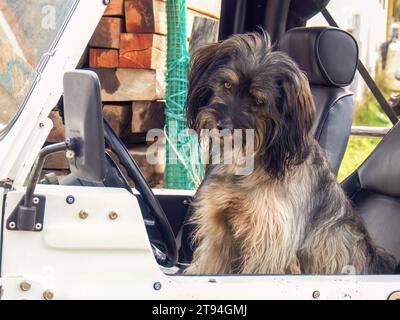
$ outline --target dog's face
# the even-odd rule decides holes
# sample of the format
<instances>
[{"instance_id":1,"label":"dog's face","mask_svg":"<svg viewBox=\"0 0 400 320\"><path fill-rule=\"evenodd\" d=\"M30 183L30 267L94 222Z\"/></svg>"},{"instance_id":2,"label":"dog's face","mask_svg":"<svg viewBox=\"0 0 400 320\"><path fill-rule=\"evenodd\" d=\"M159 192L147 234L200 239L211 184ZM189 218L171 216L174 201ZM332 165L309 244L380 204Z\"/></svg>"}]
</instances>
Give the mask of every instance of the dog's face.
<instances>
[{"instance_id":1,"label":"dog's face","mask_svg":"<svg viewBox=\"0 0 400 320\"><path fill-rule=\"evenodd\" d=\"M268 171L272 176L282 176L286 167L301 163L308 154L308 138L314 115L314 106L307 79L294 62L287 55L272 50L268 36L264 34L250 33L251 34L235 35L224 41L208 45L194 54L191 68L189 90L187 101L187 118L189 127L195 129L199 134L202 129L230 130L237 129L253 129L255 133L255 157Z\"/></svg>"}]
</instances>

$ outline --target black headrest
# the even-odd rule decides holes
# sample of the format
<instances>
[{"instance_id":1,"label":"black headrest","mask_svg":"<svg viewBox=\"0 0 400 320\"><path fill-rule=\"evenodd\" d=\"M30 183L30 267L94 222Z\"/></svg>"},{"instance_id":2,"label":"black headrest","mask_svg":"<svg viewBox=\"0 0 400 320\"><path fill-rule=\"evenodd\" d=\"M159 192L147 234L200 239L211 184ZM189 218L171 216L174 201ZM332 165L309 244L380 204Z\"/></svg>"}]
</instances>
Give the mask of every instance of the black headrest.
<instances>
[{"instance_id":1,"label":"black headrest","mask_svg":"<svg viewBox=\"0 0 400 320\"><path fill-rule=\"evenodd\" d=\"M318 85L324 85L342 87L350 85L353 80L357 68L358 60L358 45L352 35L340 29L329 27L311 27L307 28L295 28L290 30L284 34L278 44L278 48L290 56L306 74L311 84Z\"/></svg>"}]
</instances>

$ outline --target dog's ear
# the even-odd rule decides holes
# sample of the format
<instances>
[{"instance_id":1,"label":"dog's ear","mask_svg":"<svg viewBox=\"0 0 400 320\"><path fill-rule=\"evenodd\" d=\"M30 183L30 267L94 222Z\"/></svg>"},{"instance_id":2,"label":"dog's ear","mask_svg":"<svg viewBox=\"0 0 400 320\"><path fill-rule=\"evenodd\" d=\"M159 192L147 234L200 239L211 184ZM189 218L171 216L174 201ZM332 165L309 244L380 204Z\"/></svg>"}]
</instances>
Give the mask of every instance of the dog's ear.
<instances>
[{"instance_id":1,"label":"dog's ear","mask_svg":"<svg viewBox=\"0 0 400 320\"><path fill-rule=\"evenodd\" d=\"M212 92L209 84L207 81L212 71L212 65L215 64L220 43L211 43L202 47L192 54L192 62L189 75L189 85L188 94L186 102L186 109L187 123L190 129L195 127L196 118L200 107L206 105L211 96Z\"/></svg>"},{"instance_id":2,"label":"dog's ear","mask_svg":"<svg viewBox=\"0 0 400 320\"><path fill-rule=\"evenodd\" d=\"M296 137L295 139L300 139L307 136L311 129L315 115L315 108L314 103L309 85L308 79L297 66L294 69L290 70L291 74L282 81L281 91L282 89L282 111L284 115L288 120L288 124L287 129L291 131Z\"/></svg>"},{"instance_id":3,"label":"dog's ear","mask_svg":"<svg viewBox=\"0 0 400 320\"><path fill-rule=\"evenodd\" d=\"M291 59L285 55L281 55L280 60L278 85L280 93L276 106L279 116L272 118L272 125L274 128L273 137L265 154L266 165L272 175L281 176L292 166L302 163L307 157L310 151L309 138L310 131L314 120L315 112L315 108L308 81L308 79Z\"/></svg>"}]
</instances>

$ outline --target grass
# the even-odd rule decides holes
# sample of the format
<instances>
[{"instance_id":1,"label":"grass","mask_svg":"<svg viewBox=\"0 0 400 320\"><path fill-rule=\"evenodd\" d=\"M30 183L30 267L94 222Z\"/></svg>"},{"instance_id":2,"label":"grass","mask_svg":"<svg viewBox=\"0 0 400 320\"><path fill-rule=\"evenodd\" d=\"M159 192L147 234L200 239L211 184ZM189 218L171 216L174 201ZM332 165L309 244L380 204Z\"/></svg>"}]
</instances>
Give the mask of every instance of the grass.
<instances>
[{"instance_id":1,"label":"grass","mask_svg":"<svg viewBox=\"0 0 400 320\"><path fill-rule=\"evenodd\" d=\"M350 137L348 145L338 174L338 181L341 182L357 168L368 156L376 147L380 140L376 138L366 138Z\"/></svg>"},{"instance_id":2,"label":"grass","mask_svg":"<svg viewBox=\"0 0 400 320\"><path fill-rule=\"evenodd\" d=\"M357 104L353 120L353 125L366 126L378 126L383 127L390 126L390 121L382 110L374 97L370 91L368 90L365 94L362 100ZM390 90L390 84L384 73L384 72L377 70L375 80L378 87L379 87L386 99L388 99L391 93Z\"/></svg>"},{"instance_id":3,"label":"grass","mask_svg":"<svg viewBox=\"0 0 400 320\"><path fill-rule=\"evenodd\" d=\"M351 137L348 144L338 175L338 182L342 181L358 167L369 155L376 147L380 140L376 138L367 138ZM353 120L353 125L364 126L373 126L386 127L392 125L387 117L381 110L377 102L371 93L368 91L363 98L360 103L357 104ZM382 91L385 97L388 98L390 94L390 86L387 79L382 71L377 70L375 80L378 86Z\"/></svg>"}]
</instances>

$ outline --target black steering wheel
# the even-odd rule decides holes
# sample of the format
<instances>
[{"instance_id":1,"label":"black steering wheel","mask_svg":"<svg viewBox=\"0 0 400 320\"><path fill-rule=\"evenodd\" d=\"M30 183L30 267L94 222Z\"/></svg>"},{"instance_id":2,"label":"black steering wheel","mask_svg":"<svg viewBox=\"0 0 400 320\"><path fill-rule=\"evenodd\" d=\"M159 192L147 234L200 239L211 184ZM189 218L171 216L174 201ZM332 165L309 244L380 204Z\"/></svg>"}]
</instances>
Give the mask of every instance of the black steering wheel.
<instances>
[{"instance_id":1,"label":"black steering wheel","mask_svg":"<svg viewBox=\"0 0 400 320\"><path fill-rule=\"evenodd\" d=\"M172 266L176 265L178 258L178 252L174 233L166 216L158 200L155 196L139 168L136 162L132 157L124 145L106 121L104 121L104 131L105 139L109 147L118 158L120 162L125 168L129 177L134 181L136 188L139 192L145 204L149 207L150 211L149 213L155 222L155 226L159 232L161 240L167 252L163 252L166 256L168 260L168 265ZM158 248L153 248L156 252Z\"/></svg>"}]
</instances>

